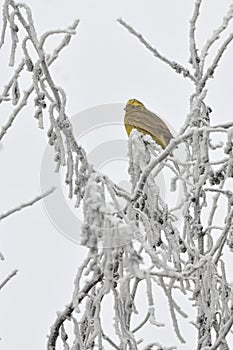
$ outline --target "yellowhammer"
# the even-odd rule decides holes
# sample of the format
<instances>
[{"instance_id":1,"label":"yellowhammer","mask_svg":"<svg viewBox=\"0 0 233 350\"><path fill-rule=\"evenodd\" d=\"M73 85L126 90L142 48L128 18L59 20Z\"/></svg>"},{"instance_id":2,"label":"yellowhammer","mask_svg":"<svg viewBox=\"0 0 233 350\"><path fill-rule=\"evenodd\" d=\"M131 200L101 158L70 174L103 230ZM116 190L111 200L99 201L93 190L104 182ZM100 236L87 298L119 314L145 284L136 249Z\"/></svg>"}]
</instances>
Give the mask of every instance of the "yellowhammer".
<instances>
[{"instance_id":1,"label":"yellowhammer","mask_svg":"<svg viewBox=\"0 0 233 350\"><path fill-rule=\"evenodd\" d=\"M127 133L129 137L131 131L135 128L140 132L144 134L149 134L153 139L157 143L163 148L165 148L173 137L167 126L157 115L150 111L139 101L135 99L130 99L127 103L125 109L125 113L124 122Z\"/></svg>"}]
</instances>

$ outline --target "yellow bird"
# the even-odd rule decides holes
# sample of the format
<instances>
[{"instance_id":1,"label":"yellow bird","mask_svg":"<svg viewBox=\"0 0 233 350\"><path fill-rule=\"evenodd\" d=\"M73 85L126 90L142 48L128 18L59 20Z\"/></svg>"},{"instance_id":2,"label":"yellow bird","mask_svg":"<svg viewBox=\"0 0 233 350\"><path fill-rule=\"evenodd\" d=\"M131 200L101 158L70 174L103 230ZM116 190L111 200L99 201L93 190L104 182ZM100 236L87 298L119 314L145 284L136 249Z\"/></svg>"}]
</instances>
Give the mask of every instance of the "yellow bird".
<instances>
[{"instance_id":1,"label":"yellow bird","mask_svg":"<svg viewBox=\"0 0 233 350\"><path fill-rule=\"evenodd\" d=\"M173 137L173 136L165 123L154 113L150 111L139 101L135 99L130 99L127 103L125 109L125 113L124 122L127 134L129 136L131 132L134 128L145 135L148 134L152 137L152 139L164 149L168 144Z\"/></svg>"}]
</instances>

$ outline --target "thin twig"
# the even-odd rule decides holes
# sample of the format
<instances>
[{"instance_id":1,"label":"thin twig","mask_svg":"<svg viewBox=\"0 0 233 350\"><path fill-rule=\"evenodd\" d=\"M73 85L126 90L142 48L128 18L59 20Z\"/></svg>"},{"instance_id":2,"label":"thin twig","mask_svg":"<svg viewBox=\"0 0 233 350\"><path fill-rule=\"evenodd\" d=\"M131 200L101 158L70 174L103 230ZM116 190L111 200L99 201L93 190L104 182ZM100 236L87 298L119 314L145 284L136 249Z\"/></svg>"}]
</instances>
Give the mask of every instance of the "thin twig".
<instances>
[{"instance_id":1,"label":"thin twig","mask_svg":"<svg viewBox=\"0 0 233 350\"><path fill-rule=\"evenodd\" d=\"M18 270L14 270L3 280L4 281L0 283L0 291L12 278L13 277L17 274Z\"/></svg>"},{"instance_id":2,"label":"thin twig","mask_svg":"<svg viewBox=\"0 0 233 350\"><path fill-rule=\"evenodd\" d=\"M217 54L214 59L212 63L208 68L200 83L201 89L203 89L209 79L209 78L213 78L214 73L217 67L219 62L228 46L231 42L233 39L233 33L230 33L229 35L222 45L219 49Z\"/></svg>"},{"instance_id":3,"label":"thin twig","mask_svg":"<svg viewBox=\"0 0 233 350\"><path fill-rule=\"evenodd\" d=\"M154 48L145 40L141 34L140 34L124 21L123 19L119 18L117 21L123 26L133 35L138 38L141 43L151 52L152 52L154 56L170 66L176 73L180 74L182 73L184 77L188 77L189 78L194 82L196 82L196 78L190 73L188 69L184 68L181 64L175 62L168 59L164 56L160 54L158 50Z\"/></svg>"},{"instance_id":4,"label":"thin twig","mask_svg":"<svg viewBox=\"0 0 233 350\"><path fill-rule=\"evenodd\" d=\"M111 338L110 338L105 334L102 332L103 339L104 339L114 348L118 350L120 350L120 348L113 342Z\"/></svg>"},{"instance_id":5,"label":"thin twig","mask_svg":"<svg viewBox=\"0 0 233 350\"><path fill-rule=\"evenodd\" d=\"M201 73L203 72L205 61L205 59L208 54L209 50L214 43L221 38L220 37L220 36L223 31L228 27L230 21L232 20L233 16L233 4L231 4L226 16L224 16L223 20L220 26L215 30L214 31L210 39L208 39L201 52L200 57L200 69Z\"/></svg>"},{"instance_id":6,"label":"thin twig","mask_svg":"<svg viewBox=\"0 0 233 350\"><path fill-rule=\"evenodd\" d=\"M56 187L52 187L51 189L47 191L43 194L35 197L34 199L26 203L24 203L15 208L12 209L5 213L0 215L0 221L13 214L16 212L21 210L25 208L33 205L42 199L54 192L55 188Z\"/></svg>"},{"instance_id":7,"label":"thin twig","mask_svg":"<svg viewBox=\"0 0 233 350\"><path fill-rule=\"evenodd\" d=\"M6 84L2 93L0 96L0 102L1 104L3 100L4 101L11 99L8 96L9 91L12 86L14 82L19 76L21 72L24 68L25 64L25 60L23 59L21 63L19 65L17 69L16 69L14 74L10 80L9 83Z\"/></svg>"},{"instance_id":8,"label":"thin twig","mask_svg":"<svg viewBox=\"0 0 233 350\"><path fill-rule=\"evenodd\" d=\"M143 321L140 322L132 331L132 333L135 333L136 332L144 326L149 319L150 318L150 314L148 311Z\"/></svg>"},{"instance_id":9,"label":"thin twig","mask_svg":"<svg viewBox=\"0 0 233 350\"><path fill-rule=\"evenodd\" d=\"M200 60L198 55L198 51L196 41L195 35L196 27L196 23L198 18L200 14L200 7L202 0L196 0L194 10L193 15L190 21L190 30L189 34L190 38L190 48L191 62L195 70L195 77L199 78L199 64Z\"/></svg>"}]
</instances>

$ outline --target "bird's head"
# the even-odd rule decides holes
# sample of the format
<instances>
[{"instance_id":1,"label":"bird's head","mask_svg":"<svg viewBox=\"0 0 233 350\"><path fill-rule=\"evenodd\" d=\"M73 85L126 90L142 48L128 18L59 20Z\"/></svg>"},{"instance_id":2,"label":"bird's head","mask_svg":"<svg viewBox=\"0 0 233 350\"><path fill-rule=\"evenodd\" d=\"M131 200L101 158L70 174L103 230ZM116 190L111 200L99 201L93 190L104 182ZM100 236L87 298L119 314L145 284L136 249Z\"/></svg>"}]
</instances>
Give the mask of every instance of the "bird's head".
<instances>
[{"instance_id":1,"label":"bird's head","mask_svg":"<svg viewBox=\"0 0 233 350\"><path fill-rule=\"evenodd\" d=\"M130 99L126 104L125 110L133 108L137 109L144 108L145 108L144 104L139 101L136 99Z\"/></svg>"}]
</instances>

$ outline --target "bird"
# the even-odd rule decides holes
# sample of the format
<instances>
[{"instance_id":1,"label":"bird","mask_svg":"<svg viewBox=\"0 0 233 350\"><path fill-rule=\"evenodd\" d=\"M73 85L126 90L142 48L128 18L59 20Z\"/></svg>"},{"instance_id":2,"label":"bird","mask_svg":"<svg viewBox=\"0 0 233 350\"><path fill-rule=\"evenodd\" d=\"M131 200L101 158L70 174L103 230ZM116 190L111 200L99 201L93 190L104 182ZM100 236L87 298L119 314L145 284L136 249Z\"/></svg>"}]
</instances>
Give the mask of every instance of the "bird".
<instances>
[{"instance_id":1,"label":"bird","mask_svg":"<svg viewBox=\"0 0 233 350\"><path fill-rule=\"evenodd\" d=\"M154 113L147 109L143 103L136 99L129 99L124 109L125 111L124 123L126 131L129 137L131 132L134 128L145 135L150 135L154 141L158 144L164 149L169 143L173 136L170 131L167 125Z\"/></svg>"}]
</instances>

